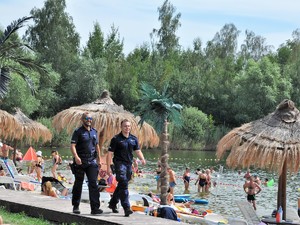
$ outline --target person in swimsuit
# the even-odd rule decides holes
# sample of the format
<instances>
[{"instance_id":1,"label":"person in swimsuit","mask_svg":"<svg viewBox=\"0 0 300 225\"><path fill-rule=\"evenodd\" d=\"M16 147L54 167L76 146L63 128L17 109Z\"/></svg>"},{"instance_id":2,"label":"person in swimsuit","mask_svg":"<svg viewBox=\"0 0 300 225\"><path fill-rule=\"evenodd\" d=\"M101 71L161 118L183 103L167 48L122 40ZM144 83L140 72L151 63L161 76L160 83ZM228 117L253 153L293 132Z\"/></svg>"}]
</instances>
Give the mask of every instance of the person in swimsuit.
<instances>
[{"instance_id":1,"label":"person in swimsuit","mask_svg":"<svg viewBox=\"0 0 300 225\"><path fill-rule=\"evenodd\" d=\"M190 177L190 168L187 167L185 170L184 175L183 173L183 178L185 189L185 193L189 193L189 189Z\"/></svg>"},{"instance_id":2,"label":"person in swimsuit","mask_svg":"<svg viewBox=\"0 0 300 225\"><path fill-rule=\"evenodd\" d=\"M176 180L175 173L169 166L167 169L169 176L169 184L170 192L173 196L174 194L174 189L176 185Z\"/></svg>"},{"instance_id":3,"label":"person in swimsuit","mask_svg":"<svg viewBox=\"0 0 300 225\"><path fill-rule=\"evenodd\" d=\"M42 157L42 153L41 151L37 151L36 156L37 154L37 161L33 162L35 163L34 169L35 168L37 178L40 183L42 180L42 172L44 168L44 161Z\"/></svg>"},{"instance_id":4,"label":"person in swimsuit","mask_svg":"<svg viewBox=\"0 0 300 225\"><path fill-rule=\"evenodd\" d=\"M245 179L248 180L249 180L251 176L250 169L247 169L247 171L245 175L244 176Z\"/></svg>"},{"instance_id":5,"label":"person in swimsuit","mask_svg":"<svg viewBox=\"0 0 300 225\"><path fill-rule=\"evenodd\" d=\"M207 176L204 170L202 170L199 174L199 175L195 183L196 186L199 181L198 187L198 191L199 193L201 192L205 192L205 187L207 183Z\"/></svg>"},{"instance_id":6,"label":"person in swimsuit","mask_svg":"<svg viewBox=\"0 0 300 225\"><path fill-rule=\"evenodd\" d=\"M256 174L252 177L254 177L254 182L258 184L259 185L261 185L261 181L257 174Z\"/></svg>"},{"instance_id":7,"label":"person in swimsuit","mask_svg":"<svg viewBox=\"0 0 300 225\"><path fill-rule=\"evenodd\" d=\"M211 187L211 170L210 169L206 169L205 173L206 171L206 180L205 191L208 192L209 192L209 188Z\"/></svg>"},{"instance_id":8,"label":"person in swimsuit","mask_svg":"<svg viewBox=\"0 0 300 225\"><path fill-rule=\"evenodd\" d=\"M60 156L58 152L59 151L54 150L51 152L52 158L52 166L51 170L53 178L57 179L57 169L59 164L60 164L59 160L60 162Z\"/></svg>"},{"instance_id":9,"label":"person in swimsuit","mask_svg":"<svg viewBox=\"0 0 300 225\"><path fill-rule=\"evenodd\" d=\"M48 196L52 197L59 198L59 197L53 188L51 183L52 182L49 181L45 182L42 186L42 194Z\"/></svg>"},{"instance_id":10,"label":"person in swimsuit","mask_svg":"<svg viewBox=\"0 0 300 225\"><path fill-rule=\"evenodd\" d=\"M161 192L160 191L160 185L161 183L160 176L162 169L160 163L161 162L158 162L158 166L156 170L156 174L155 178L157 182L157 193Z\"/></svg>"},{"instance_id":11,"label":"person in swimsuit","mask_svg":"<svg viewBox=\"0 0 300 225\"><path fill-rule=\"evenodd\" d=\"M252 176L250 176L250 180L243 185L244 190L247 195L247 199L250 204L251 202L255 211L256 209L256 194L260 193L261 189L261 188L258 184L254 182L254 177Z\"/></svg>"}]
</instances>

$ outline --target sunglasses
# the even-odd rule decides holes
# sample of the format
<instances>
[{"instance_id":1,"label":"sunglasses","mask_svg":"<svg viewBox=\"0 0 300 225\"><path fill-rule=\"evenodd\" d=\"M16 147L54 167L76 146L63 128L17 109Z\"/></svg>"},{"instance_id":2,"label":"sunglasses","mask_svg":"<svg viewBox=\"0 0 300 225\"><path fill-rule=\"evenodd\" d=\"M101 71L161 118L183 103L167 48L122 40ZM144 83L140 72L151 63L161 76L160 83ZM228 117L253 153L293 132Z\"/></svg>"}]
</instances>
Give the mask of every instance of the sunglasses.
<instances>
[{"instance_id":1,"label":"sunglasses","mask_svg":"<svg viewBox=\"0 0 300 225\"><path fill-rule=\"evenodd\" d=\"M93 120L93 118L91 117L86 117L85 120Z\"/></svg>"}]
</instances>

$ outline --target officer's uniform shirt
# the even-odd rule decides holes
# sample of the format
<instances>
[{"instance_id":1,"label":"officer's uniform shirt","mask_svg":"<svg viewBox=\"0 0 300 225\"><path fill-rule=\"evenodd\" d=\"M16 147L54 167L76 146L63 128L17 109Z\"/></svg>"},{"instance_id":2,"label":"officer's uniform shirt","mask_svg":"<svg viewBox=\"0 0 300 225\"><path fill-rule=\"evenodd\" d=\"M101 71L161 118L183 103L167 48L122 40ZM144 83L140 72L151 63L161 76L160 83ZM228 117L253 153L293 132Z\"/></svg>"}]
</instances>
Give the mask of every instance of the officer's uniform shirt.
<instances>
[{"instance_id":1,"label":"officer's uniform shirt","mask_svg":"<svg viewBox=\"0 0 300 225\"><path fill-rule=\"evenodd\" d=\"M88 163L86 164L94 163L97 157L96 146L98 143L98 138L97 131L93 128L91 128L89 132L83 125L75 130L72 136L71 142L72 144L76 144L76 151L78 155L81 159L83 164Z\"/></svg>"},{"instance_id":2,"label":"officer's uniform shirt","mask_svg":"<svg viewBox=\"0 0 300 225\"><path fill-rule=\"evenodd\" d=\"M111 141L108 151L113 152L114 154L114 161L120 161L125 162L129 164L132 164L133 160L133 151L140 150L140 146L139 146L137 137L131 134L130 133L127 139L121 132L119 134L114 136Z\"/></svg>"}]
</instances>

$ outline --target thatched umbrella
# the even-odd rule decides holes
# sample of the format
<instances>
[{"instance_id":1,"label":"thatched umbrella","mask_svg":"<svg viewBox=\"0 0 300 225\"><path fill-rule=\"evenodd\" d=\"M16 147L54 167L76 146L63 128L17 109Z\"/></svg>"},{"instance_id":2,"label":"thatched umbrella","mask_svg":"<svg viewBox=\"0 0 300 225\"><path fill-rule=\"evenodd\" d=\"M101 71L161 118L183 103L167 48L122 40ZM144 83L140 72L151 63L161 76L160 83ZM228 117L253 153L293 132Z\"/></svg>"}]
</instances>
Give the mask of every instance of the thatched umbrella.
<instances>
[{"instance_id":1,"label":"thatched umbrella","mask_svg":"<svg viewBox=\"0 0 300 225\"><path fill-rule=\"evenodd\" d=\"M252 165L259 168L263 168L277 171L279 175L278 193L277 200L277 207L282 206L283 210L283 219L286 219L286 183L287 171L294 173L298 172L300 159L300 116L299 111L291 100L284 100L279 104L274 112L261 119L245 124L238 128L236 128L231 131L220 140L217 146L217 157L220 158L226 150L231 150L226 162L229 167L235 168L239 166L246 168L250 167Z\"/></svg>"},{"instance_id":2,"label":"thatched umbrella","mask_svg":"<svg viewBox=\"0 0 300 225\"><path fill-rule=\"evenodd\" d=\"M17 131L13 137L14 142L14 161L15 159L16 149L16 145L17 141L20 141L26 144L30 144L30 146L33 142L36 143L40 141L43 143L48 142L46 141L51 141L52 137L52 133L51 132L47 127L40 123L32 120L29 118L23 113L21 111L19 108L15 108L16 112L15 111L14 117L21 128Z\"/></svg>"},{"instance_id":3,"label":"thatched umbrella","mask_svg":"<svg viewBox=\"0 0 300 225\"><path fill-rule=\"evenodd\" d=\"M133 114L125 110L122 105L117 105L110 97L109 92L105 90L102 94L99 99L91 103L86 104L69 108L60 112L56 115L53 120L53 126L59 131L66 129L69 134L73 133L74 128L81 125L81 117L84 112L88 112L93 118L93 127L98 131L99 135L99 144L101 149L105 145L109 142L114 135L120 132L120 124L122 120L127 119L131 122L132 128L131 132L138 137L141 146L147 147L157 147L159 143L159 138L152 126L146 123L141 127L138 124L139 118L134 116Z\"/></svg>"},{"instance_id":4,"label":"thatched umbrella","mask_svg":"<svg viewBox=\"0 0 300 225\"><path fill-rule=\"evenodd\" d=\"M21 128L16 119L14 116L3 110L0 110L0 135L4 140L11 139L14 137L14 136L18 131Z\"/></svg>"}]
</instances>

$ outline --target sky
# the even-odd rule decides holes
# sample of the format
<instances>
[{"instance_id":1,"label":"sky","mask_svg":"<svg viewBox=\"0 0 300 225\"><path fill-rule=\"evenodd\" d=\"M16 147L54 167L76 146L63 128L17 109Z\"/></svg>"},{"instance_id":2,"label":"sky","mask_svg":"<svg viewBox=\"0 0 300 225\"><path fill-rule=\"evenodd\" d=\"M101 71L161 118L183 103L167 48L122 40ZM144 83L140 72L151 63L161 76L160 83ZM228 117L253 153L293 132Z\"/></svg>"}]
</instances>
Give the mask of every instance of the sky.
<instances>
[{"instance_id":1,"label":"sky","mask_svg":"<svg viewBox=\"0 0 300 225\"><path fill-rule=\"evenodd\" d=\"M244 34L246 30L250 30L266 39L266 44L274 46L274 50L289 39L292 39L292 32L300 27L300 0L187 0L168 0L176 9L176 14L181 12L181 26L176 33L179 38L179 44L185 49L192 48L192 44L195 38L201 38L204 47L208 41L213 39L215 34L220 31L225 24L233 23L240 32L239 41L240 46L244 39ZM95 22L99 22L102 31L105 37L109 34L113 25L119 30L120 38L124 40L124 53L127 54L135 48L140 46L145 42L150 43L150 34L154 28L159 29L160 25L158 18L158 7L162 6L164 0L66 0L66 12L73 18L73 22L81 38L81 47L86 45L89 35L93 30ZM44 4L44 0L0 0L0 25L3 29L14 20L30 15L30 10L35 7L42 8ZM26 28L21 29L20 34L24 33Z\"/></svg>"}]
</instances>

